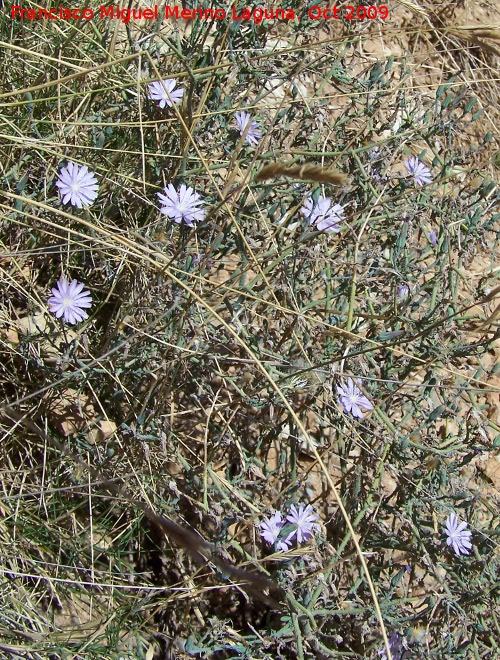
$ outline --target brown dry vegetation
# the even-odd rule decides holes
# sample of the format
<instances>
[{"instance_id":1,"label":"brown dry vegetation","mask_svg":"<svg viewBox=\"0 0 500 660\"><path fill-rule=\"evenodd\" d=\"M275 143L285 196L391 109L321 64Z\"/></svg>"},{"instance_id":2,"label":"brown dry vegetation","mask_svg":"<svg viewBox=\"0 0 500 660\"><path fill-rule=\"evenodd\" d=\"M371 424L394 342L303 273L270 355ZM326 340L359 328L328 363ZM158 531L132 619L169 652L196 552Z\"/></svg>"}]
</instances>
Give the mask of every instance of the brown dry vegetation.
<instances>
[{"instance_id":1,"label":"brown dry vegetation","mask_svg":"<svg viewBox=\"0 0 500 660\"><path fill-rule=\"evenodd\" d=\"M196 22L163 22L156 35L157 48L142 52L150 26L96 23L95 29L54 25L14 26L3 16L2 37L12 61L3 65L1 157L3 172L0 323L2 415L0 533L3 573L0 651L8 658L142 658L234 657L271 658L376 657L385 636L378 617L405 636L415 657L498 657L498 510L500 499L498 337L497 298L487 296L498 284L498 219L473 234L463 225L473 203L484 209L485 224L498 209L500 13L490 2L405 2L393 7L387 22L319 23L301 30L286 24L262 25L238 41L225 25L199 36ZM348 229L338 235L315 234L299 225L302 200L283 176L257 186L253 177L266 162L311 162L343 171L350 179L340 193L347 202ZM320 536L305 547L279 555L262 544L256 524L273 509L297 500L312 503L320 516ZM171 180L183 180L208 194L207 224L190 233L171 227L152 204L154 193ZM60 204L52 184L60 165L70 157L92 164L100 180L99 212L86 215ZM48 312L45 300L62 271L87 283L98 309L87 324L61 327ZM404 177L403 159L424 151L426 164L444 172L429 201L416 209L386 192ZM442 548L443 513L464 500L478 550L464 570ZM340 412L334 385L346 375L363 377L377 410L360 422ZM163 115L146 100L141 79L175 75L192 90L178 109ZM242 106L257 113L265 136L250 153L231 125L234 111ZM172 520L210 542L203 562L181 533L169 535L144 509ZM361 184L375 191L367 150L379 148L381 182L368 209L355 193ZM408 256L411 300L403 304L396 296L395 254ZM436 227L448 247L438 266L426 236ZM280 592L252 588L252 574L279 582ZM382 333L402 329L404 339L386 348ZM377 87L377 70L394 58ZM368 566L376 594L374 599L362 563ZM79 69L96 71L61 81ZM437 131L426 133L425 112ZM393 244L404 225L405 244Z\"/></svg>"}]
</instances>

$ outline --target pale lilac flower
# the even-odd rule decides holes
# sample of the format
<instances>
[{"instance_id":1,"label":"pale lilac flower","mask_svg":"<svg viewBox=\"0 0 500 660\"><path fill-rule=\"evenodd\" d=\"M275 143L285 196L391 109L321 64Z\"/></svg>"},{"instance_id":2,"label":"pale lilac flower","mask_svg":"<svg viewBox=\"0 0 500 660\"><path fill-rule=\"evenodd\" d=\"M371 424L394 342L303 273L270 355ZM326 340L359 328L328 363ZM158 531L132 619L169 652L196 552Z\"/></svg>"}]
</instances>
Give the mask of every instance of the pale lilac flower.
<instances>
[{"instance_id":1,"label":"pale lilac flower","mask_svg":"<svg viewBox=\"0 0 500 660\"><path fill-rule=\"evenodd\" d=\"M199 255L193 257L192 265L196 265L201 264L203 260L204 260L206 255L204 253L200 253ZM213 268L213 264L211 262L207 262L202 265L208 270L209 270Z\"/></svg>"},{"instance_id":2,"label":"pale lilac flower","mask_svg":"<svg viewBox=\"0 0 500 660\"><path fill-rule=\"evenodd\" d=\"M373 169L371 173L372 177L375 182L375 183L380 184L384 183L388 181L388 177L384 176L384 177L381 175L381 171L378 169Z\"/></svg>"},{"instance_id":3,"label":"pale lilac flower","mask_svg":"<svg viewBox=\"0 0 500 660\"><path fill-rule=\"evenodd\" d=\"M292 505L286 520L291 524L296 525L296 529L287 538L287 540L291 540L296 534L298 543L311 539L314 534L319 529L319 525L315 521L318 517L311 505L304 506L303 504L300 504L298 509L296 509L295 505Z\"/></svg>"},{"instance_id":4,"label":"pale lilac flower","mask_svg":"<svg viewBox=\"0 0 500 660\"><path fill-rule=\"evenodd\" d=\"M90 206L98 196L98 184L93 172L89 171L86 165L80 166L72 162L68 162L67 167L63 167L60 172L59 177L55 184L58 188L64 204L70 203L79 208L83 206Z\"/></svg>"},{"instance_id":5,"label":"pale lilac flower","mask_svg":"<svg viewBox=\"0 0 500 660\"><path fill-rule=\"evenodd\" d=\"M433 246L437 246L438 242L437 235L435 231L433 229L429 234L428 236L429 240Z\"/></svg>"},{"instance_id":6,"label":"pale lilac flower","mask_svg":"<svg viewBox=\"0 0 500 660\"><path fill-rule=\"evenodd\" d=\"M179 192L177 192L173 185L169 184L164 190L164 194L156 193L162 205L161 213L178 223L183 220L188 226L193 227L193 223L204 219L206 211L199 207L203 205L203 201L199 195L191 187L181 184Z\"/></svg>"},{"instance_id":7,"label":"pale lilac flower","mask_svg":"<svg viewBox=\"0 0 500 660\"><path fill-rule=\"evenodd\" d=\"M166 105L169 107L180 102L184 93L184 89L180 88L176 90L174 89L177 83L175 79L165 79L163 80L148 84L149 91L148 98L159 101L159 108L164 109Z\"/></svg>"},{"instance_id":8,"label":"pale lilac flower","mask_svg":"<svg viewBox=\"0 0 500 660\"><path fill-rule=\"evenodd\" d=\"M414 183L418 186L422 186L426 184L431 183L432 179L431 173L429 168L422 163L417 157L411 157L404 162L409 174L414 177Z\"/></svg>"},{"instance_id":9,"label":"pale lilac flower","mask_svg":"<svg viewBox=\"0 0 500 660\"><path fill-rule=\"evenodd\" d=\"M446 522L445 532L448 537L446 542L448 546L453 546L453 549L457 556L469 554L472 544L470 540L472 532L466 529L467 525L467 521L459 523L456 513L451 512Z\"/></svg>"},{"instance_id":10,"label":"pale lilac flower","mask_svg":"<svg viewBox=\"0 0 500 660\"><path fill-rule=\"evenodd\" d=\"M48 299L49 310L58 318L63 317L66 322L70 324L74 324L88 318L88 314L83 310L92 306L92 299L89 291L84 289L84 284L73 279L70 284L66 278L62 278L57 283L57 288L51 288L53 296Z\"/></svg>"},{"instance_id":11,"label":"pale lilac flower","mask_svg":"<svg viewBox=\"0 0 500 660\"><path fill-rule=\"evenodd\" d=\"M316 204L314 202L312 196L308 197L301 209L301 213L308 219L310 224L316 224L316 228L320 231L330 231L336 233L340 232L339 226L344 219L343 215L344 211L342 206L336 203L332 207L332 202L331 198L320 195Z\"/></svg>"},{"instance_id":12,"label":"pale lilac flower","mask_svg":"<svg viewBox=\"0 0 500 660\"><path fill-rule=\"evenodd\" d=\"M410 291L409 286L405 284L402 284L398 286L397 291L397 296L401 298L406 297L409 295Z\"/></svg>"},{"instance_id":13,"label":"pale lilac flower","mask_svg":"<svg viewBox=\"0 0 500 660\"><path fill-rule=\"evenodd\" d=\"M400 637L397 632L393 632L390 636L388 640L391 653L393 660L402 660L404 651L402 639ZM378 652L378 656L383 660L387 660L387 656L385 648Z\"/></svg>"},{"instance_id":14,"label":"pale lilac flower","mask_svg":"<svg viewBox=\"0 0 500 660\"><path fill-rule=\"evenodd\" d=\"M284 539L278 539L281 531L285 523L282 519L281 512L277 511L268 518L264 519L260 524L261 533L260 534L266 541L268 543L275 546L278 551L287 551L291 542L292 535L290 535Z\"/></svg>"},{"instance_id":15,"label":"pale lilac flower","mask_svg":"<svg viewBox=\"0 0 500 660\"><path fill-rule=\"evenodd\" d=\"M261 138L262 134L259 129L259 125L256 121L252 121L249 113L242 111L238 111L235 115L235 119L240 135L243 135L245 131L249 122L251 122L247 133L245 139L248 144L253 145L257 145L260 138Z\"/></svg>"},{"instance_id":16,"label":"pale lilac flower","mask_svg":"<svg viewBox=\"0 0 500 660\"><path fill-rule=\"evenodd\" d=\"M335 387L339 396L341 405L346 413L351 413L354 417L363 418L363 414L361 408L368 410L372 410L374 406L365 396L359 388L357 387L352 378L348 378L347 385L345 386L340 385Z\"/></svg>"}]
</instances>

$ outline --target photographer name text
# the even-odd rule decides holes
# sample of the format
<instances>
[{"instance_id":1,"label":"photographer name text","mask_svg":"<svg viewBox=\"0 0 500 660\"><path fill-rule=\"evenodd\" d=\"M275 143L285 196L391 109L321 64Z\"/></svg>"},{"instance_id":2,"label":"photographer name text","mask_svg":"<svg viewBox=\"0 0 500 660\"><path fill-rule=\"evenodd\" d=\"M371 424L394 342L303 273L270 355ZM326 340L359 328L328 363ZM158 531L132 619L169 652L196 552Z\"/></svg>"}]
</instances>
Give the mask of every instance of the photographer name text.
<instances>
[{"instance_id":1,"label":"photographer name text","mask_svg":"<svg viewBox=\"0 0 500 660\"><path fill-rule=\"evenodd\" d=\"M190 9L179 6L167 6L160 12L158 5L147 8L130 9L103 5L96 12L90 8L66 8L62 6L50 8L24 8L19 5L12 5L10 18L24 20L84 20L89 21L95 18L118 20L125 24L131 21L168 19L201 20L223 20L228 19L246 21L253 21L256 25L265 20L275 20L289 21L298 18L293 9L289 8L266 9L262 8L244 8L239 10L233 5L230 11L219 7L215 8L205 8L201 7ZM367 6L361 5L356 7L352 6L326 8L317 6L313 6L308 9L307 15L310 20L372 20L379 19L386 20L389 15L388 7L384 5L373 5Z\"/></svg>"}]
</instances>

